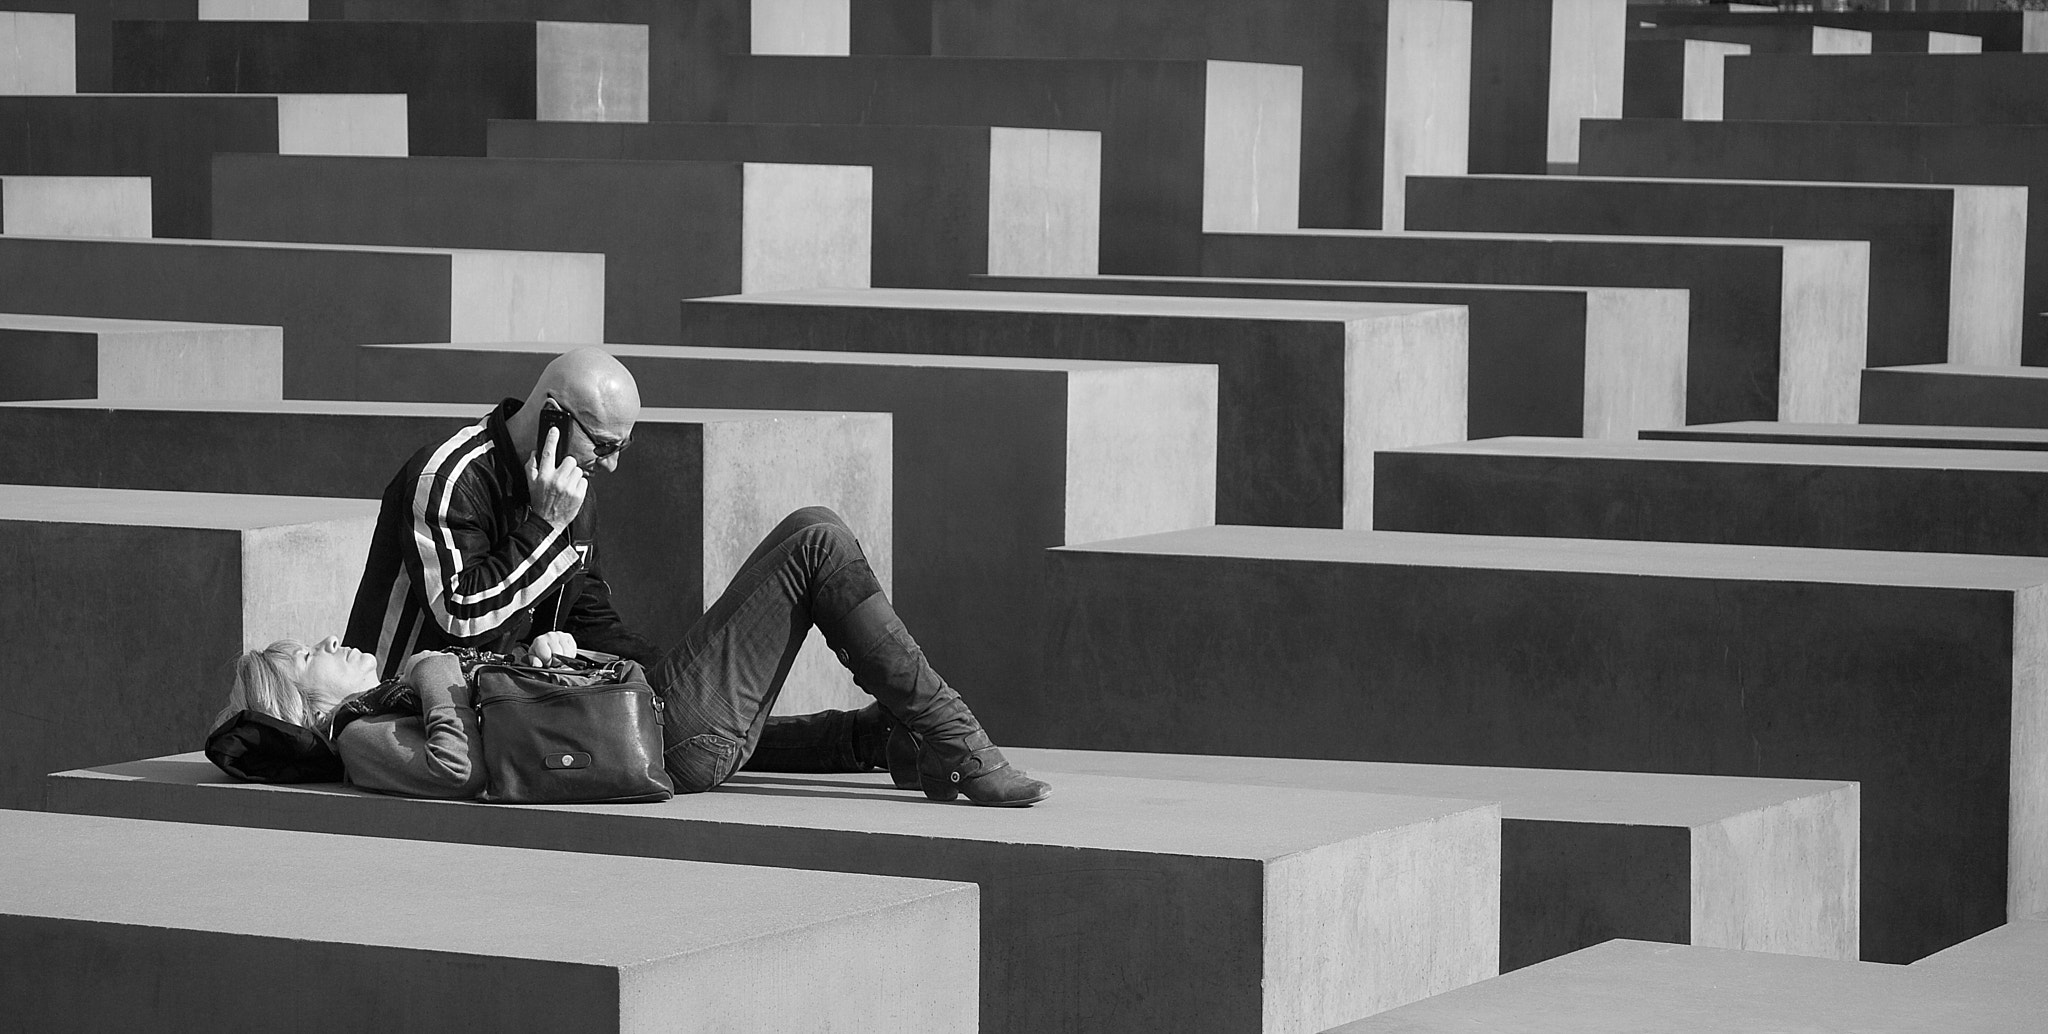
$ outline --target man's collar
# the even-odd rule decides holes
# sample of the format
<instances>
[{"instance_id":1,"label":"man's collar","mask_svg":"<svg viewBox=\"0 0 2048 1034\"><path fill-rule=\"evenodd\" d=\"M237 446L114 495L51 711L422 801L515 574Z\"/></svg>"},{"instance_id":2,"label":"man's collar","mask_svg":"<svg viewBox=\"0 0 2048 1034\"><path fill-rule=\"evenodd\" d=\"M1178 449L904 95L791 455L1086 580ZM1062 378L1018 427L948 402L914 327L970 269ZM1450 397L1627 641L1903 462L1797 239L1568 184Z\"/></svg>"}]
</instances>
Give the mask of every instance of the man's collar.
<instances>
[{"instance_id":1,"label":"man's collar","mask_svg":"<svg viewBox=\"0 0 2048 1034\"><path fill-rule=\"evenodd\" d=\"M508 420L523 407L523 400L507 397L486 418L488 432L493 440L495 461L503 474L514 502L521 506L528 505L528 488L524 470L526 456L510 436Z\"/></svg>"}]
</instances>

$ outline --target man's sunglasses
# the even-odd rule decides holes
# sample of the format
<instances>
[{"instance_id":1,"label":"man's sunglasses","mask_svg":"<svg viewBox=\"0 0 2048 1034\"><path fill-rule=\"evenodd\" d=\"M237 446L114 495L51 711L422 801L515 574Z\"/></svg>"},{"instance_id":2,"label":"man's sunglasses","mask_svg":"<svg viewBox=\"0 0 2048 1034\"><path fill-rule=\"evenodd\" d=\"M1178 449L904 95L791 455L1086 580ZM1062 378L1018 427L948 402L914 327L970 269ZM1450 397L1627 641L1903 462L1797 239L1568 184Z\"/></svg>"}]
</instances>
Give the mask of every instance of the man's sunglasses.
<instances>
[{"instance_id":1,"label":"man's sunglasses","mask_svg":"<svg viewBox=\"0 0 2048 1034\"><path fill-rule=\"evenodd\" d=\"M630 437L616 439L600 438L571 411L565 405L562 409L591 443L593 457L600 460L625 450L630 444Z\"/></svg>"}]
</instances>

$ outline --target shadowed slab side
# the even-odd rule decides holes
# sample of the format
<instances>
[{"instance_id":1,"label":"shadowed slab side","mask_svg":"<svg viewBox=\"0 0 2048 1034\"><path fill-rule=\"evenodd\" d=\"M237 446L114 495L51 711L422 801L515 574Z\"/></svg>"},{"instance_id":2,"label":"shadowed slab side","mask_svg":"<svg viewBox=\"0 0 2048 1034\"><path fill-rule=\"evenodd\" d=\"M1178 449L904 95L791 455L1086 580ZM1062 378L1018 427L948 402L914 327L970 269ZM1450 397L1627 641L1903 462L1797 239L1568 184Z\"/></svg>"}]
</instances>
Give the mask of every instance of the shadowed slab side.
<instances>
[{"instance_id":1,"label":"shadowed slab side","mask_svg":"<svg viewBox=\"0 0 2048 1034\"><path fill-rule=\"evenodd\" d=\"M225 239L357 245L595 253L603 256L604 340L673 341L677 333L676 302L683 297L811 287L867 287L869 280L872 179L868 168L727 161L667 162L441 157L385 159L224 155L216 159L213 192L216 234Z\"/></svg>"},{"instance_id":2,"label":"shadowed slab side","mask_svg":"<svg viewBox=\"0 0 2048 1034\"><path fill-rule=\"evenodd\" d=\"M1907 424L1967 424L1991 427L2048 427L2048 368L1955 364L1930 364L1864 371L1862 397L1871 421Z\"/></svg>"},{"instance_id":3,"label":"shadowed slab side","mask_svg":"<svg viewBox=\"0 0 2048 1034\"><path fill-rule=\"evenodd\" d=\"M277 400L282 397L282 328L272 327L18 314L0 314L0 358L11 377L0 397L8 400L97 398L104 400L220 398Z\"/></svg>"},{"instance_id":4,"label":"shadowed slab side","mask_svg":"<svg viewBox=\"0 0 2048 1034\"><path fill-rule=\"evenodd\" d=\"M2048 68L2048 53L2004 53L1978 54L1875 54L1851 62L1810 55L1761 55L1729 63L1725 112L1729 118L1770 121L1867 121L1913 123L2048 123L2048 106L2035 87Z\"/></svg>"},{"instance_id":5,"label":"shadowed slab side","mask_svg":"<svg viewBox=\"0 0 2048 1034\"><path fill-rule=\"evenodd\" d=\"M1853 420L1856 416L1855 375L1862 367L1866 350L1869 244L1862 242L1661 237L1307 230L1290 233L1211 233L1204 237L1203 274L1213 276L1687 288L1690 293L1686 422L1738 419Z\"/></svg>"},{"instance_id":6,"label":"shadowed slab side","mask_svg":"<svg viewBox=\"0 0 2048 1034\"><path fill-rule=\"evenodd\" d=\"M1301 526L1361 527L1368 521L1371 451L1397 443L1459 440L1466 427L1467 318L1460 307L1258 299L880 290L786 292L686 301L683 306L684 343L701 345L1216 364L1218 368L1217 520Z\"/></svg>"},{"instance_id":7,"label":"shadowed slab side","mask_svg":"<svg viewBox=\"0 0 2048 1034\"><path fill-rule=\"evenodd\" d=\"M1515 434L1627 438L1642 428L1681 424L1684 419L1688 295L1684 290L1256 279L1211 277L989 277L974 278L973 288L1011 291L1225 297L1463 305L1468 312L1467 437L1476 439Z\"/></svg>"},{"instance_id":8,"label":"shadowed slab side","mask_svg":"<svg viewBox=\"0 0 2048 1034\"><path fill-rule=\"evenodd\" d=\"M8 585L0 615L12 632L0 650L0 662L44 676L10 681L0 692L0 808L40 808L44 773L147 751L189 747L202 739L227 696L230 663L238 653L283 638L323 634L343 628L374 524L376 503L357 499L192 493L0 484L0 568ZM53 649L66 653L60 670L49 662Z\"/></svg>"},{"instance_id":9,"label":"shadowed slab side","mask_svg":"<svg viewBox=\"0 0 2048 1034\"><path fill-rule=\"evenodd\" d=\"M856 530L884 587L893 584L890 419L886 414L647 408L635 428L632 452L590 492L585 504L599 507L601 563L624 623L661 644L675 643L724 587L762 537L792 510L808 505L829 505ZM0 452L0 482L346 497L374 501L412 453L484 417L487 405L279 401L0 404L0 435L42 443L38 449ZM798 658L776 710L781 714L863 705L866 701L815 633ZM360 578L363 555L351 562L350 585Z\"/></svg>"},{"instance_id":10,"label":"shadowed slab side","mask_svg":"<svg viewBox=\"0 0 2048 1034\"><path fill-rule=\"evenodd\" d=\"M2048 451L2048 429L1999 428L1947 425L1877 424L1806 424L1748 421L1640 431L1641 440L1698 441L1733 441L1897 447Z\"/></svg>"},{"instance_id":11,"label":"shadowed slab side","mask_svg":"<svg viewBox=\"0 0 2048 1034\"><path fill-rule=\"evenodd\" d=\"M1072 772L1281 787L1498 801L1502 810L1501 964L1504 972L1620 936L1854 960L1858 943L1858 787L1847 783L1619 772L1500 768L1027 748L1006 751L1014 762L1057 783L1059 773Z\"/></svg>"},{"instance_id":12,"label":"shadowed slab side","mask_svg":"<svg viewBox=\"0 0 2048 1034\"><path fill-rule=\"evenodd\" d=\"M1714 441L1591 441L1537 438L1505 438L1380 452L1376 460L1375 529L1462 534L1707 542L1867 550L2048 556L2048 457L2031 452Z\"/></svg>"},{"instance_id":13,"label":"shadowed slab side","mask_svg":"<svg viewBox=\"0 0 2048 1034\"><path fill-rule=\"evenodd\" d=\"M1862 957L1907 962L2032 910L2048 895L2048 753L2040 749L2048 636L2048 559L1707 544L1220 527L1051 550L1051 588L1060 610L1034 726L1016 742L1085 748L1861 781Z\"/></svg>"},{"instance_id":14,"label":"shadowed slab side","mask_svg":"<svg viewBox=\"0 0 2048 1034\"><path fill-rule=\"evenodd\" d=\"M10 875L0 893L0 946L11 960L0 980L12 1022L34 1029L202 1029L217 1025L224 1002L241 1013L309 1017L317 1029L377 1029L394 1018L439 1029L656 1031L672 1029L678 1017L721 1030L766 1032L799 1028L874 1032L970 1029L977 1013L977 888L959 883L75 815L0 812L0 863ZM762 971L804 972L801 986L763 995L756 980ZM914 970L897 961L911 954L930 955Z\"/></svg>"},{"instance_id":15,"label":"shadowed slab side","mask_svg":"<svg viewBox=\"0 0 2048 1034\"><path fill-rule=\"evenodd\" d=\"M1469 153L1471 172L1539 173L1578 162L1579 119L1590 117L1615 117L1622 114L1625 29L1628 22L1624 0L1476 0L1472 5L1473 74Z\"/></svg>"},{"instance_id":16,"label":"shadowed slab side","mask_svg":"<svg viewBox=\"0 0 2048 1034\"><path fill-rule=\"evenodd\" d=\"M1722 117L1726 58L1749 54L1748 44L1698 39L1639 39L1631 37L1625 46L1624 100L1621 113L1625 118L1679 118L1716 121Z\"/></svg>"},{"instance_id":17,"label":"shadowed slab side","mask_svg":"<svg viewBox=\"0 0 2048 1034\"><path fill-rule=\"evenodd\" d=\"M1497 973L1499 808L1490 803L1069 774L1061 777L1052 801L1026 810L946 806L891 788L887 774L802 776L744 773L715 791L650 805L545 805L516 807L381 797L329 784L288 787L232 783L195 753L52 776L51 810L96 814L891 875L978 883L981 890L981 1031L1006 1032L1076 1029L1314 1032Z\"/></svg>"}]
</instances>

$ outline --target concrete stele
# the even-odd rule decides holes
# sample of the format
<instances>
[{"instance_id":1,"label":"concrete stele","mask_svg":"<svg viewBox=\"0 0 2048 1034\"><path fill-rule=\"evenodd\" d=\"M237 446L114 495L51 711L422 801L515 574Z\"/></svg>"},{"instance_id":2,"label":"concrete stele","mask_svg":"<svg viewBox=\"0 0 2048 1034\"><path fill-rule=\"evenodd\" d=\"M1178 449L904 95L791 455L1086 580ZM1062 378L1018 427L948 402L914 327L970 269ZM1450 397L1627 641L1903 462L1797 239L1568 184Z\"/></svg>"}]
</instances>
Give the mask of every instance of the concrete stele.
<instances>
[{"instance_id":1,"label":"concrete stele","mask_svg":"<svg viewBox=\"0 0 2048 1034\"><path fill-rule=\"evenodd\" d=\"M535 117L546 121L645 122L648 118L648 27L643 25L542 21L536 23Z\"/></svg>"},{"instance_id":2,"label":"concrete stele","mask_svg":"<svg viewBox=\"0 0 2048 1034\"><path fill-rule=\"evenodd\" d=\"M792 55L839 56L851 54L851 0L754 0L749 5L749 53L756 55Z\"/></svg>"},{"instance_id":3,"label":"concrete stele","mask_svg":"<svg viewBox=\"0 0 2048 1034\"><path fill-rule=\"evenodd\" d=\"M887 774L807 776L742 773L717 791L641 806L542 805L507 808L464 802L397 799L330 786L298 787L233 783L195 753L52 776L50 807L67 812L625 854L977 882L981 886L981 1031L1066 1030L1084 1022L1121 1030L1258 1030L1305 1034L1473 982L1497 971L1499 808L1476 802L1070 774L1060 777L1053 802L1025 811L930 804L889 787Z\"/></svg>"},{"instance_id":4,"label":"concrete stele","mask_svg":"<svg viewBox=\"0 0 2048 1034\"><path fill-rule=\"evenodd\" d=\"M309 19L310 0L196 0L196 19L203 21L305 21Z\"/></svg>"},{"instance_id":5,"label":"concrete stele","mask_svg":"<svg viewBox=\"0 0 2048 1034\"><path fill-rule=\"evenodd\" d=\"M1996 427L2048 427L2048 410L2042 407L2048 396L2048 370L2037 367L2001 366L1956 363L1893 367L1863 371L1862 401L1872 422L1911 424L1963 424Z\"/></svg>"},{"instance_id":6,"label":"concrete stele","mask_svg":"<svg viewBox=\"0 0 2048 1034\"><path fill-rule=\"evenodd\" d=\"M217 1022L221 1003L326 1029L370 1029L393 1021L444 1029L657 1031L678 1022L730 1031L972 1030L977 1014L978 889L960 883L71 815L0 812L0 863L10 875L0 893L0 947L13 961L0 980L12 1021L34 1029L198 1029ZM765 996L757 983L763 972L803 973L800 985ZM367 873L378 874L374 893L363 889ZM933 952L915 968L899 960Z\"/></svg>"},{"instance_id":7,"label":"concrete stele","mask_svg":"<svg viewBox=\"0 0 2048 1034\"><path fill-rule=\"evenodd\" d=\"M1748 55L1751 51L1749 44L1697 39L1631 39L1626 46L1625 89L1622 116L1632 118L1680 118L1688 120L1719 121L1722 116L1726 57Z\"/></svg>"},{"instance_id":8,"label":"concrete stele","mask_svg":"<svg viewBox=\"0 0 2048 1034\"><path fill-rule=\"evenodd\" d=\"M77 69L75 15L67 13L0 11L0 53L7 56L0 60L0 94L38 95L75 93L77 89Z\"/></svg>"},{"instance_id":9,"label":"concrete stele","mask_svg":"<svg viewBox=\"0 0 2048 1034\"><path fill-rule=\"evenodd\" d=\"M275 400L282 397L283 347L282 328L0 313L0 347L7 351L6 367L14 371L9 399L95 398L110 401L201 398Z\"/></svg>"},{"instance_id":10,"label":"concrete stele","mask_svg":"<svg viewBox=\"0 0 2048 1034\"><path fill-rule=\"evenodd\" d=\"M0 234L25 236L152 237L151 181L146 177L92 176L0 176Z\"/></svg>"},{"instance_id":11,"label":"concrete stele","mask_svg":"<svg viewBox=\"0 0 2048 1034\"><path fill-rule=\"evenodd\" d=\"M1578 162L1578 122L1585 117L1616 117L1622 113L1626 19L1625 0L1478 0L1473 5L1473 110L1469 151L1472 171L1543 173L1548 167Z\"/></svg>"}]
</instances>

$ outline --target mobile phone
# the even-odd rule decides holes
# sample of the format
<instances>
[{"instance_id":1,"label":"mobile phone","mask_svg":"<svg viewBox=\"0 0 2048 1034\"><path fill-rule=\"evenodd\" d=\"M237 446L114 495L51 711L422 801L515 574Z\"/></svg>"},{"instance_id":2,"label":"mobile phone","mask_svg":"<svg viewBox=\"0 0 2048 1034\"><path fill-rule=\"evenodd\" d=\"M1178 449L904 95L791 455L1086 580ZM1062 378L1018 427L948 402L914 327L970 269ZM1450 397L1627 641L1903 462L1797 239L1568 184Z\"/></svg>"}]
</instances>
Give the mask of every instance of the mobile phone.
<instances>
[{"instance_id":1,"label":"mobile phone","mask_svg":"<svg viewBox=\"0 0 2048 1034\"><path fill-rule=\"evenodd\" d=\"M557 463L567 457L570 438L571 416L551 395L544 399L540 414L535 451L537 457L543 447L550 429L557 430Z\"/></svg>"}]
</instances>

